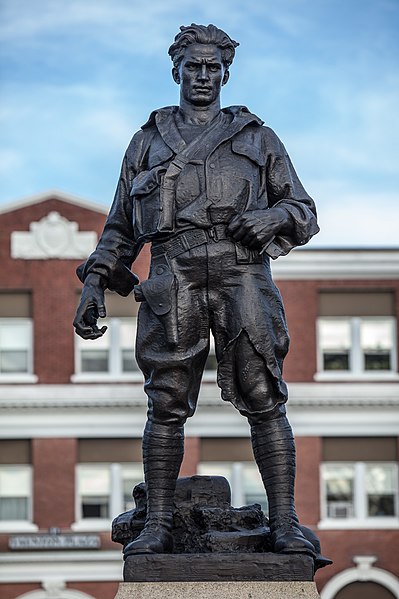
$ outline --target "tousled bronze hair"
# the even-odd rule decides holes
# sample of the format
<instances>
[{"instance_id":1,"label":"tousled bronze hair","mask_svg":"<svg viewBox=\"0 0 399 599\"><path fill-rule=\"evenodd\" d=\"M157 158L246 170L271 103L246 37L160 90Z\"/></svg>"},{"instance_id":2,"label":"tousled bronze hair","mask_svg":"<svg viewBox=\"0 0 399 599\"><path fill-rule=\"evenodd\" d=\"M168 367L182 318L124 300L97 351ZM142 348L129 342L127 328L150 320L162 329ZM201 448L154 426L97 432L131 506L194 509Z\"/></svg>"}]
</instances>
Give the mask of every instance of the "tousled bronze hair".
<instances>
[{"instance_id":1,"label":"tousled bronze hair","mask_svg":"<svg viewBox=\"0 0 399 599\"><path fill-rule=\"evenodd\" d=\"M223 65L227 70L233 61L235 54L235 48L240 44L228 36L224 31L211 24L207 26L194 24L188 26L181 26L180 31L175 37L174 43L170 47L168 53L173 61L174 67L178 68L183 58L185 50L187 46L194 43L209 44L214 44L222 50L222 59Z\"/></svg>"}]
</instances>

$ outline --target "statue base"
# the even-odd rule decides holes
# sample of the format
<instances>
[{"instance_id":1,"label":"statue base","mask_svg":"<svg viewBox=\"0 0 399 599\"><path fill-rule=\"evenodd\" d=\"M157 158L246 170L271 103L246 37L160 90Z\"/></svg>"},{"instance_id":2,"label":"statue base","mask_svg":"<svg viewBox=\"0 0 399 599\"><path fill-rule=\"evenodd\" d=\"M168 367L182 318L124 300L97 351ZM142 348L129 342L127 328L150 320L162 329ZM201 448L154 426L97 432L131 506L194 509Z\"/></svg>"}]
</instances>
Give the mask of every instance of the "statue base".
<instances>
[{"instance_id":1,"label":"statue base","mask_svg":"<svg viewBox=\"0 0 399 599\"><path fill-rule=\"evenodd\" d=\"M124 569L124 581L137 583L166 582L215 582L228 583L232 581L291 582L312 582L314 575L314 561L310 556L297 554L288 555L271 553L199 553L195 554L157 554L135 555L130 556L126 559Z\"/></svg>"},{"instance_id":2,"label":"statue base","mask_svg":"<svg viewBox=\"0 0 399 599\"><path fill-rule=\"evenodd\" d=\"M236 581L234 582L169 582L147 583L120 583L116 599L164 599L168 597L172 599L212 599L216 598L221 599L320 599L314 582L271 582L249 581Z\"/></svg>"}]
</instances>

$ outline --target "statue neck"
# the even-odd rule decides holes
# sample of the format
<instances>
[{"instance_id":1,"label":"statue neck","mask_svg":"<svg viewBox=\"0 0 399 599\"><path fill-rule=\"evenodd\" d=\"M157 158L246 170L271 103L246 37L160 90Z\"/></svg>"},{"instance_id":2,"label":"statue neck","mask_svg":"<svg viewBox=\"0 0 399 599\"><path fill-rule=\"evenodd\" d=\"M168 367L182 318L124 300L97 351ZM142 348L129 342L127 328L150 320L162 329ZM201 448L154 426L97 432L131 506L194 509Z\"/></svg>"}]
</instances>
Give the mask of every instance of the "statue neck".
<instances>
[{"instance_id":1,"label":"statue neck","mask_svg":"<svg viewBox=\"0 0 399 599\"><path fill-rule=\"evenodd\" d=\"M205 106L196 106L187 102L182 98L180 102L180 114L185 124L200 125L205 126L209 124L217 117L220 112L220 100L218 97L211 105Z\"/></svg>"}]
</instances>

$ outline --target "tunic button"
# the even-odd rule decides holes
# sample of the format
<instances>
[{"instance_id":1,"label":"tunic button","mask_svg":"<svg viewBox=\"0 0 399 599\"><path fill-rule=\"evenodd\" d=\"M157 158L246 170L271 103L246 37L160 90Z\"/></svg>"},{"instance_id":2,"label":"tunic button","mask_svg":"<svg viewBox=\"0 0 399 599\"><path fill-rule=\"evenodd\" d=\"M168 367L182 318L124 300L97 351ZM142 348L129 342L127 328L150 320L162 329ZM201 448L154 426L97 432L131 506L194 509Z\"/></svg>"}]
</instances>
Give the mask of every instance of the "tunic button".
<instances>
[{"instance_id":1,"label":"tunic button","mask_svg":"<svg viewBox=\"0 0 399 599\"><path fill-rule=\"evenodd\" d=\"M210 168L214 169L215 167L215 163L210 163L209 167L210 165Z\"/></svg>"},{"instance_id":2,"label":"tunic button","mask_svg":"<svg viewBox=\"0 0 399 599\"><path fill-rule=\"evenodd\" d=\"M164 272L164 267L162 266L157 266L156 269L156 274L160 275L161 274Z\"/></svg>"}]
</instances>

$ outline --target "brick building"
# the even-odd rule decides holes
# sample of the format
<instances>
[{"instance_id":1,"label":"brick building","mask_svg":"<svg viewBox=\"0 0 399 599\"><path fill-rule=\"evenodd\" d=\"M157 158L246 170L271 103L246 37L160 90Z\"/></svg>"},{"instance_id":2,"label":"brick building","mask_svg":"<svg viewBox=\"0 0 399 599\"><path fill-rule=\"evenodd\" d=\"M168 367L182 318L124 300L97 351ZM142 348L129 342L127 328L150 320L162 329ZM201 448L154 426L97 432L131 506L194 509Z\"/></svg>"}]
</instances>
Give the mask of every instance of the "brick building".
<instances>
[{"instance_id":1,"label":"brick building","mask_svg":"<svg viewBox=\"0 0 399 599\"><path fill-rule=\"evenodd\" d=\"M142 479L140 438L144 426L146 406L141 377L134 359L135 300L108 293L107 336L92 343L74 337L71 324L81 288L74 268L90 253L102 228L106 212L100 207L56 191L3 208L0 214L0 586L2 599L113 599L122 570L121 549L110 541L109 527L112 517L131 506L130 488ZM284 299L292 344L285 371L290 391L288 413L296 435L298 460L297 505L302 523L316 530L322 541L323 553L334 560L334 565L318 572L316 578L322 599L390 599L399 596L397 551L399 544L398 497L399 376L397 351L399 300L399 250L318 250L300 249L273 263L274 275ZM220 473L230 479L234 506L257 501L267 507L251 450L247 423L231 406L221 401L215 379L215 360L209 356L197 413L186 426L186 454L181 474ZM144 279L148 269L148 252L143 252L134 269Z\"/></svg>"}]
</instances>

